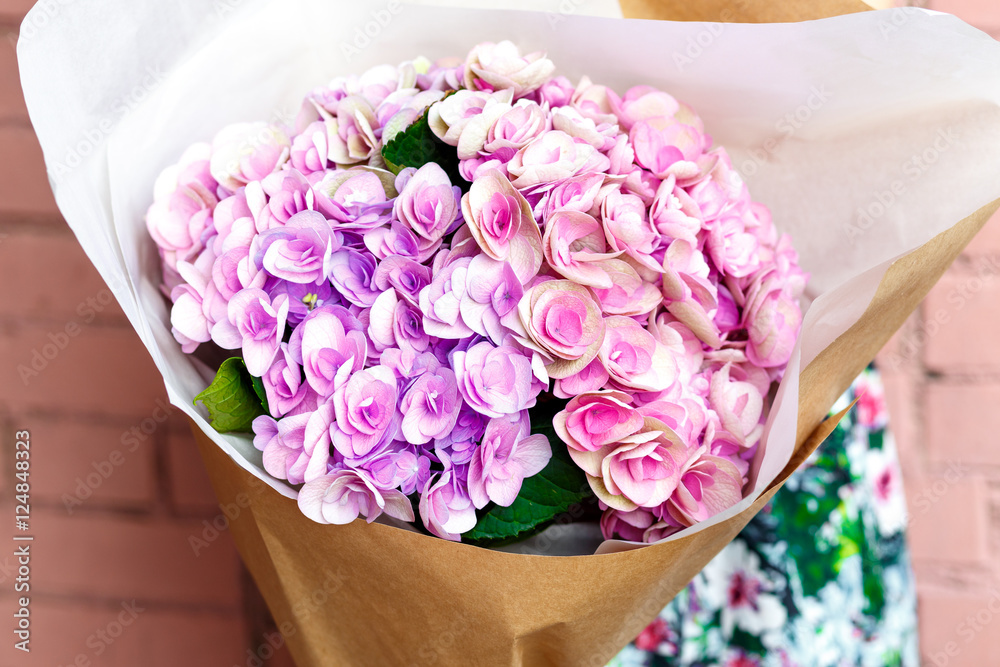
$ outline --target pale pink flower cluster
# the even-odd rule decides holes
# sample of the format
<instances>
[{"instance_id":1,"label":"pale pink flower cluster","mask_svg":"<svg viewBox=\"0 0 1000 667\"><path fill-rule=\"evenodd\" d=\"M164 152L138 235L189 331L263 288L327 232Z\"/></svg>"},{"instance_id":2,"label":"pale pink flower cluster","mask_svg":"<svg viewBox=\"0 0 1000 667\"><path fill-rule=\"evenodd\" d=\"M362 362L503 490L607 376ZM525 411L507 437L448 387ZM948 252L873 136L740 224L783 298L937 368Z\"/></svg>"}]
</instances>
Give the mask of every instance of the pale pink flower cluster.
<instances>
[{"instance_id":1,"label":"pale pink flower cluster","mask_svg":"<svg viewBox=\"0 0 1000 667\"><path fill-rule=\"evenodd\" d=\"M706 518L739 501L767 413L767 395L790 357L801 321L798 299L806 282L788 238L777 234L765 207L753 202L724 150L713 145L695 112L664 92L643 85L620 94L585 77L574 86L540 52L522 56L512 43L478 44L461 63L414 61L337 79L307 96L294 126L250 122L225 128L211 143L194 146L160 176L146 222L160 250L174 336L189 354L203 344L240 352L250 372L263 380L270 412L252 425L268 473L298 485L301 511L320 523L344 523L381 514L414 521L411 495L426 529L453 541L476 524L476 509L513 503L524 480L542 470L552 455L547 437L531 433L530 411L539 398L568 401L554 428L607 510L601 523L606 536L651 541ZM453 182L437 163L390 173L381 155L382 146L424 112L433 134L455 149L464 183Z\"/></svg>"}]
</instances>

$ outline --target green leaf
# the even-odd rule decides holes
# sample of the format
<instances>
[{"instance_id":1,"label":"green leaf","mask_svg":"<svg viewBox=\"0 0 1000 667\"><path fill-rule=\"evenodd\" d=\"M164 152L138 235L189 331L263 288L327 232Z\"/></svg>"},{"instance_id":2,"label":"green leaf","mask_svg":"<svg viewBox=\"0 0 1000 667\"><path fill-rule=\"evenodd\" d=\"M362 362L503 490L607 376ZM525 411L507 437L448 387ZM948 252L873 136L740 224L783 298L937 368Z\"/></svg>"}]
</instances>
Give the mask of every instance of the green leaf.
<instances>
[{"instance_id":1,"label":"green leaf","mask_svg":"<svg viewBox=\"0 0 1000 667\"><path fill-rule=\"evenodd\" d=\"M456 148L438 139L429 126L426 109L410 126L397 134L383 146L381 153L388 169L397 175L405 167L418 168L430 162L437 163L447 174L452 184L460 187L465 193L471 185L459 173L459 161Z\"/></svg>"},{"instance_id":2,"label":"green leaf","mask_svg":"<svg viewBox=\"0 0 1000 667\"><path fill-rule=\"evenodd\" d=\"M560 515L571 511L589 499L594 498L584 473L570 458L565 445L554 432L550 418L543 406L538 406L543 414L533 415L533 433L542 433L548 436L553 454L552 458L544 469L536 475L524 480L518 496L509 507L501 507L491 503L480 512L477 524L472 530L462 535L463 541L480 546L497 546L526 538L544 529Z\"/></svg>"},{"instance_id":3,"label":"green leaf","mask_svg":"<svg viewBox=\"0 0 1000 667\"><path fill-rule=\"evenodd\" d=\"M269 406L265 390L261 378L254 376L250 376L252 381L253 388L255 393L259 399L263 409L263 414L269 414Z\"/></svg>"},{"instance_id":4,"label":"green leaf","mask_svg":"<svg viewBox=\"0 0 1000 667\"><path fill-rule=\"evenodd\" d=\"M195 397L193 403L202 402L209 412L211 425L220 433L237 432L250 432L253 419L266 413L265 400L258 392L255 386L260 380L250 375L243 360L237 356L224 361L220 367L213 382L203 391ZM260 393L264 392L261 384Z\"/></svg>"}]
</instances>

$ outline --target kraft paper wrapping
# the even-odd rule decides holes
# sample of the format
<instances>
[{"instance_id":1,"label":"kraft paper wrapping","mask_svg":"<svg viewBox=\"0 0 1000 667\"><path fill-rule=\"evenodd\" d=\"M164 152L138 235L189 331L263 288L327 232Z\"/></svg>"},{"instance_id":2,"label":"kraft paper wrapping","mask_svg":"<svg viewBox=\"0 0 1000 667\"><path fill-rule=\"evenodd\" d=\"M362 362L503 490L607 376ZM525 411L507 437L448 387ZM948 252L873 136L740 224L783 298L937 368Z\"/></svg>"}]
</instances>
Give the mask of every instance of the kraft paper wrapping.
<instances>
[{"instance_id":1,"label":"kraft paper wrapping","mask_svg":"<svg viewBox=\"0 0 1000 667\"><path fill-rule=\"evenodd\" d=\"M370 9L301 0L207 3L179 0L173 5L110 0L101 4L62 5L56 15L27 16L26 23L45 18L46 28L17 46L27 106L42 146L58 206L153 356L173 403L188 413L220 502L242 508L232 523L233 535L300 667L370 665L602 665L636 634L749 520L832 429L839 416L820 424L830 408L1000 204L1000 51L994 41L952 18L916 11L875 12L867 19L719 28L721 22L794 22L858 11L866 7L847 0L667 2L624 0L622 9L632 17L707 21L703 24L606 23L573 14L585 4L537 0L545 15L407 9L407 21L391 21L352 65L337 51ZM515 36L531 48L549 48L561 71L616 85L658 84L693 105L748 179L752 195L772 208L779 228L791 233L813 278L803 332L774 405L752 493L741 505L671 539L645 547L609 540L593 555L562 557L488 551L382 525L318 526L299 514L291 487L264 474L249 439L214 433L190 401L213 374L181 353L169 334L167 311L157 291L157 261L141 222L155 175L191 141L208 139L223 123L278 116L317 81L422 53L432 56L460 53L477 41ZM354 14L342 23L315 20L341 36L322 42L295 38L318 28L302 16L330 17L337 12ZM909 159L934 148L932 166L907 176ZM618 47L594 52L578 48L602 40ZM798 45L795 57L785 56L777 46ZM779 124L787 110L792 127ZM556 540L562 526L544 534Z\"/></svg>"}]
</instances>

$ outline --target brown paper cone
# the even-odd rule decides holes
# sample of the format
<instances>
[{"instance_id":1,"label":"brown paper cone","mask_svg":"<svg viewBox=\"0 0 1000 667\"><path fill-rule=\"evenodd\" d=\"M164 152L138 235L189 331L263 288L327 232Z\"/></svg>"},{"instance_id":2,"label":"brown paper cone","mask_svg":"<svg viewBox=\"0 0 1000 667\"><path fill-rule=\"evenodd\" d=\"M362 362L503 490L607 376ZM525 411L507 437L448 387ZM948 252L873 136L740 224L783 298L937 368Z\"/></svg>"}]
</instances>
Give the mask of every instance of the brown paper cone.
<instances>
[{"instance_id":1,"label":"brown paper cone","mask_svg":"<svg viewBox=\"0 0 1000 667\"><path fill-rule=\"evenodd\" d=\"M526 667L603 665L634 636L736 535L835 426L844 413L822 422L830 407L902 323L999 205L998 199L892 265L859 322L821 353L801 374L796 455L764 495L743 513L682 539L615 554L569 557L519 555L476 548L359 520L347 526L320 526L302 515L296 505L242 469L197 428L193 428L220 503L243 508L230 526L239 551L261 590L299 667L400 666L412 665ZM731 5L718 0L696 3L621 0L627 16L718 21L796 21L862 10L867 6L850 0L813 0L775 5L764 0L741 0Z\"/></svg>"},{"instance_id":2,"label":"brown paper cone","mask_svg":"<svg viewBox=\"0 0 1000 667\"><path fill-rule=\"evenodd\" d=\"M619 0L624 15L629 18L684 21L762 23L793 22L817 19L870 10L870 6L860 0L811 0L801 1L779 0L699 0L695 2L675 2L671 0Z\"/></svg>"}]
</instances>

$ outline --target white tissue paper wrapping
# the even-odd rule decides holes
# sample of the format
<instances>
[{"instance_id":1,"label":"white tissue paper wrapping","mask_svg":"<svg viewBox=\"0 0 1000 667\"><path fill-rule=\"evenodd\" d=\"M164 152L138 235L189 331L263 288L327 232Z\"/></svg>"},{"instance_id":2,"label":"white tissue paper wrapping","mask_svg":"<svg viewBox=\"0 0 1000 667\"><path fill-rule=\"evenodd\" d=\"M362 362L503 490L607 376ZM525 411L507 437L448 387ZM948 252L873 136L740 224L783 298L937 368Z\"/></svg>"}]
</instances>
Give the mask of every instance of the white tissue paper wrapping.
<instances>
[{"instance_id":1,"label":"white tissue paper wrapping","mask_svg":"<svg viewBox=\"0 0 1000 667\"><path fill-rule=\"evenodd\" d=\"M160 260L143 223L157 175L194 142L208 141L227 123L258 120L291 121L305 93L337 76L416 57L462 56L477 42L511 39L525 52L545 49L560 73L576 82L583 74L622 93L631 85L648 84L665 90L696 109L716 143L725 146L755 199L769 206L779 230L790 233L811 278L803 330L769 417L757 478L748 498L730 510L668 539L690 534L747 508L785 467L795 447L799 371L857 320L865 310L890 263L1000 196L1000 43L951 16L913 9L869 12L794 24L720 24L632 21L579 15L590 6L607 17L609 3L531 1L541 12L447 8L388 3L352 3L315 0L219 0L213 4L193 0L165 3L110 0L60 5L54 13L36 5L24 21L43 26L17 45L26 104L42 147L59 209L113 292L161 371L170 399L242 467L292 499L296 489L266 474L250 437L217 434L191 402L215 374L181 351L170 332L169 308L159 290ZM605 544L602 551L626 546Z\"/></svg>"}]
</instances>

